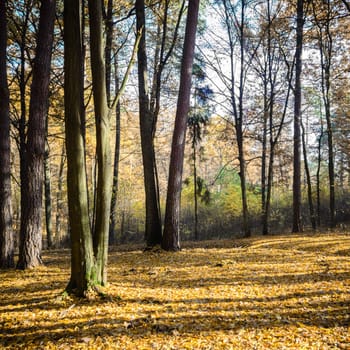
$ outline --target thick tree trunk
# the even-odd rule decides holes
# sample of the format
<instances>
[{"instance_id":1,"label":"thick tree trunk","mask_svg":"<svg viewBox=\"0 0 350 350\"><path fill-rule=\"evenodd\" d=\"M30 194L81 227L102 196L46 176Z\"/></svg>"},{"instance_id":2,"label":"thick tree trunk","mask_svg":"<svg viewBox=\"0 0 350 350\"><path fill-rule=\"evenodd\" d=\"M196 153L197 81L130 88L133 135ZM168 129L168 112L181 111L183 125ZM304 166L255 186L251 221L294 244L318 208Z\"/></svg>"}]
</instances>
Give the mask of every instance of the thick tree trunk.
<instances>
[{"instance_id":1,"label":"thick tree trunk","mask_svg":"<svg viewBox=\"0 0 350 350\"><path fill-rule=\"evenodd\" d=\"M89 0L90 38L91 58L92 80L95 114L97 166L98 170L95 215L96 220L94 230L94 252L96 259L96 263L97 281L104 286L107 282L107 267L110 211L112 183L112 169L110 143L110 129L109 110L107 102L106 79L106 72L104 56L105 50L103 43L103 26L102 3L94 0Z\"/></svg>"},{"instance_id":2,"label":"thick tree trunk","mask_svg":"<svg viewBox=\"0 0 350 350\"><path fill-rule=\"evenodd\" d=\"M11 188L11 164L10 133L9 97L7 77L6 53L7 51L7 32L6 9L6 0L0 0L0 268L9 268L14 266L14 239L12 227L12 211Z\"/></svg>"},{"instance_id":3,"label":"thick tree trunk","mask_svg":"<svg viewBox=\"0 0 350 350\"><path fill-rule=\"evenodd\" d=\"M295 86L294 117L294 131L293 150L294 148L293 157L293 221L292 232L302 232L301 217L301 158L301 151L300 153L301 145L301 134L300 130L301 126L301 83L302 61L303 30L304 19L303 2L305 0L297 0L297 22L296 35L297 37L296 42L295 65Z\"/></svg>"},{"instance_id":4,"label":"thick tree trunk","mask_svg":"<svg viewBox=\"0 0 350 350\"><path fill-rule=\"evenodd\" d=\"M22 199L21 218L20 241L19 259L17 267L21 269L32 268L42 264L41 254L42 246L42 200L43 178L43 167L45 148L45 129L48 111L49 89L53 32L55 16L55 0L48 0L41 3L39 28L37 43L36 55L33 68L33 76L31 92L26 151L26 167L24 175L25 182L21 184L28 189L22 192L23 200Z\"/></svg>"},{"instance_id":5,"label":"thick tree trunk","mask_svg":"<svg viewBox=\"0 0 350 350\"><path fill-rule=\"evenodd\" d=\"M65 33L64 37L65 49L64 55L65 67L65 82L64 87L65 91L65 124L66 138L67 170L68 201L71 237L71 276L67 289L80 296L84 296L88 289L96 284L96 276L92 237L89 220L87 183L86 178L84 139L81 129L83 114L82 108L83 88L83 83L81 71L82 58L81 25L81 4L80 0L65 0L64 5L64 15Z\"/></svg>"},{"instance_id":6,"label":"thick tree trunk","mask_svg":"<svg viewBox=\"0 0 350 350\"><path fill-rule=\"evenodd\" d=\"M154 115L150 108L148 85L147 79L148 75L147 61L146 44L145 11L145 7L144 0L136 0L137 31L142 33L138 51L138 69L139 91L139 108L140 124L141 142L144 176L144 182L146 202L146 214L145 237L147 246L153 246L161 243L161 227L160 206L158 194L158 190L156 172L156 165L154 145L154 128L155 124Z\"/></svg>"},{"instance_id":7,"label":"thick tree trunk","mask_svg":"<svg viewBox=\"0 0 350 350\"><path fill-rule=\"evenodd\" d=\"M186 135L187 120L190 103L191 84L196 32L198 18L199 4L199 0L189 0L184 46L182 60L179 91L175 121L169 169L169 175L166 205L166 209L163 238L162 241L162 248L169 251L176 251L180 249L180 232L179 228L180 212L180 203L184 155Z\"/></svg>"}]
</instances>

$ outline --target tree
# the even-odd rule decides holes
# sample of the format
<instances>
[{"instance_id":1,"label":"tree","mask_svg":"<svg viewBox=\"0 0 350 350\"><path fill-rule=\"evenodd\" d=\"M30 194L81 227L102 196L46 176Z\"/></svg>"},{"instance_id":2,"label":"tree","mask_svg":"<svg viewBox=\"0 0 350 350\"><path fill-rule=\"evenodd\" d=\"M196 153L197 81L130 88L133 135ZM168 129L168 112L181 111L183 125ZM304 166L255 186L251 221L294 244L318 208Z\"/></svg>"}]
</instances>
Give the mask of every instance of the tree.
<instances>
[{"instance_id":1,"label":"tree","mask_svg":"<svg viewBox=\"0 0 350 350\"><path fill-rule=\"evenodd\" d=\"M154 145L155 117L151 110L150 102L149 98L148 77L147 54L146 49L146 32L145 9L144 0L136 0L135 6L136 8L137 30L142 32L138 53L139 109L141 141L144 175L144 180L146 203L146 214L145 237L147 246L153 246L161 243L162 236L161 233L161 221L159 195L158 186L156 164Z\"/></svg>"},{"instance_id":2,"label":"tree","mask_svg":"<svg viewBox=\"0 0 350 350\"><path fill-rule=\"evenodd\" d=\"M194 189L193 193L194 201L194 216L195 220L194 231L194 236L197 241L199 239L198 222L198 197L202 195L202 200L208 204L210 195L207 187L204 191L204 181L198 174L197 162L198 162L200 154L200 150L199 146L202 140L202 136L204 132L204 127L208 124L210 112L210 109L208 105L208 99L213 96L213 92L208 85L201 85L206 77L205 73L202 66L203 64L200 59L193 65L193 74L195 78L194 97L194 106L191 107L188 119L188 124L192 153L191 157L193 173L193 183Z\"/></svg>"},{"instance_id":3,"label":"tree","mask_svg":"<svg viewBox=\"0 0 350 350\"><path fill-rule=\"evenodd\" d=\"M89 219L88 200L85 161L84 136L82 132L83 110L82 112L83 86L82 72L81 70L83 49L82 47L81 24L81 0L65 0L64 5L64 23L65 27L64 36L65 49L64 54L64 64L65 74L64 85L65 107L65 123L66 137L67 169L68 202L71 239L71 275L67 290L72 291L77 295L84 296L96 283L96 276L92 237Z\"/></svg>"},{"instance_id":4,"label":"tree","mask_svg":"<svg viewBox=\"0 0 350 350\"><path fill-rule=\"evenodd\" d=\"M47 248L50 249L53 247L53 242L52 221L52 210L51 187L51 182L50 161L49 154L50 154L48 142L47 137L48 129L46 124L45 150L44 163L44 184L45 206L45 218L47 238Z\"/></svg>"},{"instance_id":5,"label":"tree","mask_svg":"<svg viewBox=\"0 0 350 350\"><path fill-rule=\"evenodd\" d=\"M48 108L51 59L53 40L53 34L55 15L55 8L56 4L55 0L41 1L39 28L37 40L36 54L33 67L33 75L31 89L29 114L27 136L27 141L25 151L25 165L23 181L21 185L26 189L21 192L21 220L19 254L19 260L17 266L20 269L32 268L42 264L41 254L42 244L42 201L43 179L43 166L45 150L45 143L46 127Z\"/></svg>"},{"instance_id":6,"label":"tree","mask_svg":"<svg viewBox=\"0 0 350 350\"><path fill-rule=\"evenodd\" d=\"M9 268L14 266L14 239L12 227L12 210L11 187L11 167L10 132L9 96L7 77L7 66L6 62L7 42L6 0L1 0L0 3L0 268Z\"/></svg>"},{"instance_id":7,"label":"tree","mask_svg":"<svg viewBox=\"0 0 350 350\"><path fill-rule=\"evenodd\" d=\"M111 198L111 164L109 144L109 122L111 114L126 86L126 80L130 72L136 53L139 37L135 42L133 53L120 88L109 108L107 102L106 77L103 40L102 2L89 1L89 13L91 52L92 86L94 101L97 165L98 172L96 198L94 210L94 223L90 225L87 183L84 133L82 129L84 125L83 94L83 58L81 0L72 1L66 0L64 4L65 41L65 112L66 146L68 170L67 175L69 213L71 233L71 277L66 290L81 296L85 296L107 283L107 266L110 210Z\"/></svg>"},{"instance_id":8,"label":"tree","mask_svg":"<svg viewBox=\"0 0 350 350\"><path fill-rule=\"evenodd\" d=\"M227 33L229 38L230 62L230 88L231 113L233 114L236 140L238 149L239 171L241 186L242 209L243 223L243 231L245 236L248 237L251 235L247 197L245 146L244 137L244 94L247 70L249 63L246 62L246 38L247 24L246 13L248 2L244 0L239 1L240 14L236 14L236 5L228 0L223 0L225 22ZM236 31L237 38L239 45L239 55L238 64L235 56L235 42L234 31Z\"/></svg>"},{"instance_id":9,"label":"tree","mask_svg":"<svg viewBox=\"0 0 350 350\"><path fill-rule=\"evenodd\" d=\"M174 2L179 9L178 15L175 20L170 18L171 0L166 0L162 3L160 2L155 12L158 18L156 25L156 33L154 54L153 61L153 73L149 68L147 56L150 54L150 48L146 41L146 35L149 28L146 23L145 16L145 5L144 0L136 0L136 5L137 30L142 32L138 54L139 107L140 129L141 142L144 177L144 183L146 202L145 201L146 211L145 238L147 246L153 246L161 243L162 237L159 186L155 147L154 143L158 118L160 110L162 84L162 76L165 68L174 50L177 41L178 33L183 12L185 1L183 0L179 3ZM169 23L171 20L176 22L172 36L169 35Z\"/></svg>"},{"instance_id":10,"label":"tree","mask_svg":"<svg viewBox=\"0 0 350 350\"><path fill-rule=\"evenodd\" d=\"M313 0L313 13L317 28L317 35L320 57L321 83L322 96L326 121L327 131L326 129L328 149L328 166L329 188L329 223L331 228L335 228L335 176L334 153L333 128L331 114L331 91L332 69L332 64L334 60L334 47L333 43L334 39L331 29L331 17L335 14L332 14L331 5L329 0L328 0L321 5L314 2ZM321 14L317 13L316 7L323 10Z\"/></svg>"},{"instance_id":11,"label":"tree","mask_svg":"<svg viewBox=\"0 0 350 350\"><path fill-rule=\"evenodd\" d=\"M96 221L93 234L94 248L94 252L97 266L96 267L97 279L104 286L107 282L107 266L110 210L112 182L112 175L110 141L110 116L107 98L106 85L106 67L104 57L105 48L103 45L103 23L102 2L89 0L90 46L91 55L92 85L94 101L95 122L96 132L96 148L98 172L95 214Z\"/></svg>"},{"instance_id":12,"label":"tree","mask_svg":"<svg viewBox=\"0 0 350 350\"><path fill-rule=\"evenodd\" d=\"M284 59L286 55L284 46L282 49L280 42L288 42L289 31L279 25L277 13L280 11L280 4L273 1L267 0L262 9L259 13L263 14L261 26L261 42L258 53L253 57L255 69L262 81L263 91L262 133L261 137L262 149L261 172L261 197L262 219L262 234L266 236L269 232L269 222L275 166L277 146L280 139L285 122L291 89L292 71L291 64L287 63ZM287 88L284 86L288 83Z\"/></svg>"},{"instance_id":13,"label":"tree","mask_svg":"<svg viewBox=\"0 0 350 350\"><path fill-rule=\"evenodd\" d=\"M162 241L162 249L170 251L176 251L180 249L180 234L179 230L180 202L185 143L188 113L190 105L190 100L192 73L192 69L194 57L195 42L199 8L199 0L189 0L184 43L181 67L179 91L171 151L166 206L164 229Z\"/></svg>"},{"instance_id":14,"label":"tree","mask_svg":"<svg viewBox=\"0 0 350 350\"><path fill-rule=\"evenodd\" d=\"M298 232L302 231L301 220L301 146L301 84L302 62L303 31L304 21L304 0L297 0L297 15L296 38L295 65L295 75L294 98L294 121L293 128L294 132L293 147L293 221L292 232Z\"/></svg>"},{"instance_id":15,"label":"tree","mask_svg":"<svg viewBox=\"0 0 350 350\"><path fill-rule=\"evenodd\" d=\"M312 187L310 171L308 158L307 151L307 147L305 133L306 135L305 128L302 121L301 123L302 135L302 146L304 161L305 174L307 186L307 192L309 208L311 225L313 230L316 230L316 219L315 215L313 199L312 194Z\"/></svg>"},{"instance_id":16,"label":"tree","mask_svg":"<svg viewBox=\"0 0 350 350\"><path fill-rule=\"evenodd\" d=\"M108 0L105 18L106 37L105 54L106 78L106 88L107 98L109 109L111 106L112 100L111 96L112 84L113 78L112 80L113 64L114 66L114 87L117 92L119 89L119 84L118 50L114 50L113 40L115 27L114 18L114 0ZM113 169L112 188L110 210L109 239L109 244L114 244L116 236L115 231L116 222L117 200L119 173L120 143L120 121L121 117L120 104L119 101L115 107L115 118L116 128L115 139L114 156Z\"/></svg>"}]
</instances>

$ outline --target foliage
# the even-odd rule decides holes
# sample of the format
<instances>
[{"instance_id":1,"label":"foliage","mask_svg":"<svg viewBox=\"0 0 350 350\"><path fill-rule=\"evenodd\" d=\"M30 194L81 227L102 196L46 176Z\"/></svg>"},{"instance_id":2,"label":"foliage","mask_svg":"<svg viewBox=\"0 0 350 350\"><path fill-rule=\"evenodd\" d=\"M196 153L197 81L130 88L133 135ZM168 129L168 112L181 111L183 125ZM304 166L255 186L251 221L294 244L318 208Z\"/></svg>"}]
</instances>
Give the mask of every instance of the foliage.
<instances>
[{"instance_id":1,"label":"foliage","mask_svg":"<svg viewBox=\"0 0 350 350\"><path fill-rule=\"evenodd\" d=\"M153 250L149 252L119 250L111 253L109 285L100 299L82 300L62 294L69 274L69 260L68 251L51 251L44 256L46 267L41 267L36 270L1 272L0 287L2 291L0 330L0 348L5 349L237 349L348 349L350 344L349 328L350 238L349 233L337 233L324 235L293 235L237 240L214 241L192 244L176 254Z\"/></svg>"},{"instance_id":2,"label":"foliage","mask_svg":"<svg viewBox=\"0 0 350 350\"><path fill-rule=\"evenodd\" d=\"M221 190L215 195L216 203L220 203L224 215L229 215L232 217L236 217L241 215L242 206L241 202L241 188L239 175L236 171L228 169L222 169L217 179L217 184L221 185ZM252 214L258 215L260 208L260 204L259 189L253 185L249 185L247 191L247 196L251 213Z\"/></svg>"}]
</instances>

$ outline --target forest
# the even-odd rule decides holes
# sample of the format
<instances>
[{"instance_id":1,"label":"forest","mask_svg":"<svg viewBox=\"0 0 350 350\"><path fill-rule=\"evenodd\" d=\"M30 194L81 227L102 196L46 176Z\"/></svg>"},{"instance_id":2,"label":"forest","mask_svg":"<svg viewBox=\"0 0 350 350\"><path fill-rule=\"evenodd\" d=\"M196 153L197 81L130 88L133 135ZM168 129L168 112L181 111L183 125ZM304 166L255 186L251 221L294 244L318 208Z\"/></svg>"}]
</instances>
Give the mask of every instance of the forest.
<instances>
[{"instance_id":1,"label":"forest","mask_svg":"<svg viewBox=\"0 0 350 350\"><path fill-rule=\"evenodd\" d=\"M347 289L349 285L350 161L350 75L349 53L350 3L346 0L45 0L0 0L0 275L6 296L0 304L4 316L0 321L0 346L11 348L82 348L247 349L296 348L317 349L346 348L350 345ZM45 318L62 319L61 328L46 323ZM192 272L203 278L190 279ZM99 319L99 312L107 315L105 320ZM279 302L280 310L273 312Z\"/></svg>"}]
</instances>

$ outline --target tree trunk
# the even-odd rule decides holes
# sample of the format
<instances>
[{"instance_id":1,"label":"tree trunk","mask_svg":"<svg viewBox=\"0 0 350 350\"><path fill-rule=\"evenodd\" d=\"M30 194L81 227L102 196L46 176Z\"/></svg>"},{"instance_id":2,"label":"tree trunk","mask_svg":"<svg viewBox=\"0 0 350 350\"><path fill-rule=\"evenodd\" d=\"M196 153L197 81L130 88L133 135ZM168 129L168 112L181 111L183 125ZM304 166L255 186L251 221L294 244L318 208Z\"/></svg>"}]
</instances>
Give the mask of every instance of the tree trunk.
<instances>
[{"instance_id":1,"label":"tree trunk","mask_svg":"<svg viewBox=\"0 0 350 350\"><path fill-rule=\"evenodd\" d=\"M267 93L268 93L267 85L267 81L265 79L264 84L264 102L263 125L262 148L261 176L261 199L262 221L262 234L266 236L269 232L268 221L268 215L266 205L266 193L267 185L266 181L267 147L267 126L269 106Z\"/></svg>"},{"instance_id":2,"label":"tree trunk","mask_svg":"<svg viewBox=\"0 0 350 350\"><path fill-rule=\"evenodd\" d=\"M50 169L49 152L49 148L47 142L45 142L45 146L44 167L44 182L45 192L44 190L45 196L45 212L46 230L47 244L47 248L50 249L53 247L53 243L52 220L52 211L51 188L51 176Z\"/></svg>"},{"instance_id":3,"label":"tree trunk","mask_svg":"<svg viewBox=\"0 0 350 350\"><path fill-rule=\"evenodd\" d=\"M243 124L243 100L244 88L245 54L244 56L245 48L245 8L246 4L245 0L242 0L240 35L240 74L238 110L238 114L236 117L236 121L235 125L239 157L239 163L241 186L242 205L243 213L243 231L245 237L249 237L251 234L249 219L248 205L247 201L246 180L246 172L245 151L244 147Z\"/></svg>"},{"instance_id":4,"label":"tree trunk","mask_svg":"<svg viewBox=\"0 0 350 350\"><path fill-rule=\"evenodd\" d=\"M20 106L21 112L19 120L19 139L20 173L20 180L21 184L26 182L26 175L25 177L26 169L26 125L27 109L26 86L27 82L26 71L26 39L28 27L29 17L32 9L30 7L26 7L26 11L21 28L20 39L20 68L19 79L20 101ZM27 191L27 188L25 186L21 186L20 190L21 194L21 208L25 206L25 195L22 193Z\"/></svg>"},{"instance_id":5,"label":"tree trunk","mask_svg":"<svg viewBox=\"0 0 350 350\"><path fill-rule=\"evenodd\" d=\"M121 114L120 103L118 102L115 108L116 117L115 147L113 169L112 191L111 204L110 220L109 237L109 244L116 244L116 218L117 204L117 200L119 181L119 168L120 152L121 130ZM119 91L119 76L118 61L118 57L116 54L114 59L115 73L115 89Z\"/></svg>"},{"instance_id":6,"label":"tree trunk","mask_svg":"<svg viewBox=\"0 0 350 350\"><path fill-rule=\"evenodd\" d=\"M98 170L95 215L96 220L94 230L94 252L96 259L97 281L104 286L107 282L107 267L110 211L112 182L112 169L110 143L110 123L109 110L107 102L106 79L106 73L104 56L105 48L103 45L103 24L102 3L98 1L89 0L90 40L92 79L92 84L95 112L97 166Z\"/></svg>"},{"instance_id":7,"label":"tree trunk","mask_svg":"<svg viewBox=\"0 0 350 350\"><path fill-rule=\"evenodd\" d=\"M245 24L246 0L241 0L241 6L240 23L232 23L232 17L229 11L235 11L231 2L225 0L223 3L225 10L225 23L227 28L230 44L230 96L236 136L236 140L238 151L239 171L241 190L242 211L243 221L242 229L245 237L249 237L251 234L247 197L246 182L246 167L243 128L243 122L244 112L243 108L244 98L244 80L245 72L247 68L245 62ZM239 64L238 96L236 96L236 76L237 67L235 67L236 61L234 48L235 40L233 37L233 30L237 30L239 32L238 36L240 53ZM232 28L233 24L237 26L237 28ZM238 18L235 13L233 17Z\"/></svg>"},{"instance_id":8,"label":"tree trunk","mask_svg":"<svg viewBox=\"0 0 350 350\"><path fill-rule=\"evenodd\" d=\"M319 228L321 224L321 181L320 176L321 170L322 154L321 149L322 151L322 142L324 133L322 119L321 122L321 132L318 139L318 154L317 161L316 182L316 191L317 211L317 224Z\"/></svg>"},{"instance_id":9,"label":"tree trunk","mask_svg":"<svg viewBox=\"0 0 350 350\"><path fill-rule=\"evenodd\" d=\"M34 61L33 72L33 77L31 89L30 104L26 151L26 167L24 175L25 182L21 184L28 190L22 192L23 200L20 202L24 205L21 209L22 214L21 218L20 241L19 259L17 267L20 269L32 268L42 264L41 254L42 246L42 200L43 178L43 167L45 148L45 129L48 111L49 89L52 47L53 41L53 32L55 16L55 0L48 0L41 3L40 13L39 30L37 42L36 56Z\"/></svg>"},{"instance_id":10,"label":"tree trunk","mask_svg":"<svg viewBox=\"0 0 350 350\"><path fill-rule=\"evenodd\" d=\"M193 152L193 177L194 185L193 183L194 189L194 236L195 240L199 240L198 223L198 193L197 174L197 155L196 142L192 142Z\"/></svg>"},{"instance_id":11,"label":"tree trunk","mask_svg":"<svg viewBox=\"0 0 350 350\"><path fill-rule=\"evenodd\" d=\"M81 71L82 57L81 16L81 0L64 0L64 17L65 33L64 37L65 49L64 55L65 81L64 87L65 105L65 125L66 137L67 171L68 201L71 238L71 275L67 290L72 291L79 296L83 296L88 292L89 288L96 284L96 276L92 237L89 220L88 201L88 196L86 176L85 160L84 137L81 131L81 127L83 115L82 107L83 91L83 83Z\"/></svg>"},{"instance_id":12,"label":"tree trunk","mask_svg":"<svg viewBox=\"0 0 350 350\"><path fill-rule=\"evenodd\" d=\"M307 183L307 190L309 207L310 215L310 219L313 231L314 230L316 230L316 221L313 202L312 193L312 189L311 178L308 161L307 154L307 147L305 137L305 129L303 123L301 123L302 131L302 143L303 151L305 172Z\"/></svg>"},{"instance_id":13,"label":"tree trunk","mask_svg":"<svg viewBox=\"0 0 350 350\"><path fill-rule=\"evenodd\" d=\"M65 146L63 143L60 162L58 176L58 180L56 196L56 230L55 228L56 235L56 241L59 247L62 240L62 221L61 223L62 217L62 213L64 206L62 195L63 183L63 173L66 156L65 158Z\"/></svg>"},{"instance_id":14,"label":"tree trunk","mask_svg":"<svg viewBox=\"0 0 350 350\"><path fill-rule=\"evenodd\" d=\"M6 63L7 49L7 32L6 9L6 0L1 0L0 3L0 268L9 268L14 266L14 239L12 227L12 208L11 185L11 164L10 133L9 97L7 77L7 67Z\"/></svg>"},{"instance_id":15,"label":"tree trunk","mask_svg":"<svg viewBox=\"0 0 350 350\"><path fill-rule=\"evenodd\" d=\"M148 74L146 46L145 7L144 0L136 0L137 31L142 33L138 51L138 69L139 91L139 108L140 124L141 142L144 176L144 182L146 202L146 214L145 237L147 246L154 246L161 243L161 227L160 206L158 192L156 165L154 145L154 130L155 124L154 115L150 109L149 92L147 79Z\"/></svg>"},{"instance_id":16,"label":"tree trunk","mask_svg":"<svg viewBox=\"0 0 350 350\"><path fill-rule=\"evenodd\" d=\"M293 151L293 221L292 232L302 232L301 219L301 169L300 158L301 134L300 130L301 124L301 83L302 61L303 30L304 19L303 2L305 0L297 0L297 22L296 35L297 37L296 42L295 65L295 91L294 112L294 128Z\"/></svg>"},{"instance_id":17,"label":"tree trunk","mask_svg":"<svg viewBox=\"0 0 350 350\"><path fill-rule=\"evenodd\" d=\"M329 18L327 18L326 25L326 32L327 40L326 45L323 41L321 36L320 45L321 66L322 72L322 90L325 112L327 129L328 155L328 165L329 187L329 223L331 228L336 227L335 210L335 178L334 161L333 138L333 128L331 114L331 100L330 96L331 82L331 60L333 52L332 43L332 39L329 26ZM328 13L327 17L329 17L329 1L328 3ZM326 48L323 48L325 44Z\"/></svg>"},{"instance_id":18,"label":"tree trunk","mask_svg":"<svg viewBox=\"0 0 350 350\"><path fill-rule=\"evenodd\" d=\"M105 50L105 60L106 82L106 86L107 102L109 107L111 107L111 89L112 73L111 75L112 69L112 58L113 36L114 27L113 16L113 12L114 0L108 0L107 4L107 8L105 22L106 41ZM117 91L118 87L115 87Z\"/></svg>"},{"instance_id":19,"label":"tree trunk","mask_svg":"<svg viewBox=\"0 0 350 350\"><path fill-rule=\"evenodd\" d=\"M198 18L199 4L199 0L189 0L189 4L187 16L186 29L181 68L180 83L172 145L169 169L169 173L164 230L162 242L162 248L169 251L176 251L180 249L180 234L179 230L180 208L180 203L183 167L185 143L186 137L187 119L190 103L191 84L196 32Z\"/></svg>"}]
</instances>

